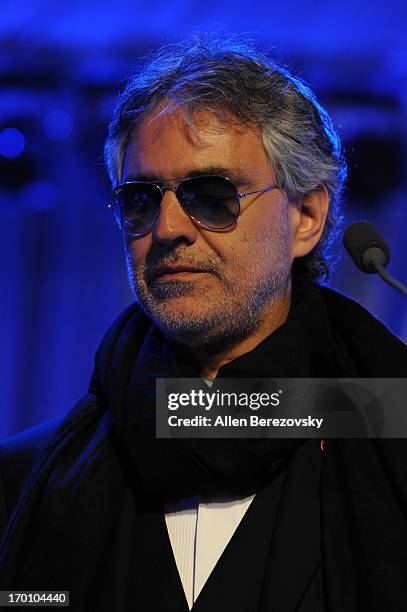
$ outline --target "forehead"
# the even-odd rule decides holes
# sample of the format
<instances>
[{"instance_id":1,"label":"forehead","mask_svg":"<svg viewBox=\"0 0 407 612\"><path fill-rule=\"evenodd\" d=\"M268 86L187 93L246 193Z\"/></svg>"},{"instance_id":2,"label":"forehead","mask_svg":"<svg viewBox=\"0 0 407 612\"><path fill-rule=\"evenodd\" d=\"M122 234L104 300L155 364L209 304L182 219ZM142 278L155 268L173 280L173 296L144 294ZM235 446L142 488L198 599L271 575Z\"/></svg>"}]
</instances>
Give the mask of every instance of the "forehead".
<instances>
[{"instance_id":1,"label":"forehead","mask_svg":"<svg viewBox=\"0 0 407 612\"><path fill-rule=\"evenodd\" d=\"M133 132L125 155L123 171L123 181L140 176L159 179L180 178L193 171L213 167L222 167L236 174L240 171L250 174L266 171L270 175L270 163L263 145L259 129L251 124L223 123L210 111L196 111L193 116L193 124L189 124L184 113L180 110L165 116L159 116L159 109L156 112L146 116Z\"/></svg>"}]
</instances>

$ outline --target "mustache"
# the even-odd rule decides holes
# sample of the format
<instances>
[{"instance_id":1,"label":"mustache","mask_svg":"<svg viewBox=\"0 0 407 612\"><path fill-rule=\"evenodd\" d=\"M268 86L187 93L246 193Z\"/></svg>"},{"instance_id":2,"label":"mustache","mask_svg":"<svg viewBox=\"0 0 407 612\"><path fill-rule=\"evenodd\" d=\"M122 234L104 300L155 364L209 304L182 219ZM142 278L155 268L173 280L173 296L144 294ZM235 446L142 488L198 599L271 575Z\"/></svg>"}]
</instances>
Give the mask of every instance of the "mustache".
<instances>
[{"instance_id":1,"label":"mustache","mask_svg":"<svg viewBox=\"0 0 407 612\"><path fill-rule=\"evenodd\" d=\"M221 278L220 270L222 263L221 258L213 254L202 255L196 254L192 255L183 251L170 251L163 254L154 254L150 251L144 263L143 270L143 275L146 282L152 282L162 266L173 265L182 265L194 267L203 271L209 272Z\"/></svg>"}]
</instances>

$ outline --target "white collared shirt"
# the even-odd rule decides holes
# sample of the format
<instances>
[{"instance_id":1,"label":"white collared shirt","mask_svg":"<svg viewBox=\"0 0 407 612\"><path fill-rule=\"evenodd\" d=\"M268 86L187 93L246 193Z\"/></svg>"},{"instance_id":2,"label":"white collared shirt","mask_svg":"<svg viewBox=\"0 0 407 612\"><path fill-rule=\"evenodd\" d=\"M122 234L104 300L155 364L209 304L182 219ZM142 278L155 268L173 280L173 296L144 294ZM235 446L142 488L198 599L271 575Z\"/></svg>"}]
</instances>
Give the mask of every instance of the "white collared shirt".
<instances>
[{"instance_id":1,"label":"white collared shirt","mask_svg":"<svg viewBox=\"0 0 407 612\"><path fill-rule=\"evenodd\" d=\"M165 518L168 532L174 556L189 608L191 609L199 594L251 503L255 494L244 498L218 502L210 502L196 497L165 505Z\"/></svg>"}]
</instances>

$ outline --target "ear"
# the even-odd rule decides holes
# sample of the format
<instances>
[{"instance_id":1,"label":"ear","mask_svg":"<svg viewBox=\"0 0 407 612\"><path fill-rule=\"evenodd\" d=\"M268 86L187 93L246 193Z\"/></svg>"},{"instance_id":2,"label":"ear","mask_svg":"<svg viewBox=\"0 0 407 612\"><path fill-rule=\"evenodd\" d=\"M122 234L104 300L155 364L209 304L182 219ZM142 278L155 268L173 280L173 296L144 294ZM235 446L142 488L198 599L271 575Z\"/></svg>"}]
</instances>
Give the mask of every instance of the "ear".
<instances>
[{"instance_id":1,"label":"ear","mask_svg":"<svg viewBox=\"0 0 407 612\"><path fill-rule=\"evenodd\" d=\"M298 199L296 205L293 240L293 258L303 257L309 253L318 243L322 234L328 212L329 204L329 196L325 185L321 186Z\"/></svg>"}]
</instances>

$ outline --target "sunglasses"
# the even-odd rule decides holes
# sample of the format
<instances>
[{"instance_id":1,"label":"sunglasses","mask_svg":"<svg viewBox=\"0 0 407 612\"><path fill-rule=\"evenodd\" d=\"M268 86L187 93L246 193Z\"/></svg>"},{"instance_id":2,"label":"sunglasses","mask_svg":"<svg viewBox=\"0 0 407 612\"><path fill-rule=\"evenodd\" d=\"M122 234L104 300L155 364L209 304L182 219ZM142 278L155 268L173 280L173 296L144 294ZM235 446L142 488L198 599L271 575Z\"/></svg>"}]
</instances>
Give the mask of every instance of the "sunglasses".
<instances>
[{"instance_id":1,"label":"sunglasses","mask_svg":"<svg viewBox=\"0 0 407 612\"><path fill-rule=\"evenodd\" d=\"M228 229L236 223L240 213L240 199L247 196L272 190L276 186L270 186L254 191L243 193L239 193L235 184L226 177L215 175L204 175L196 177L178 179L175 187L165 186L169 181L160 181L161 184L154 182L138 180L130 181L116 186L113 190L109 206L112 210L116 221L120 229L132 236L138 237L148 233L159 216L161 203L166 189L173 190L182 208L192 220L207 229L216 231Z\"/></svg>"}]
</instances>

